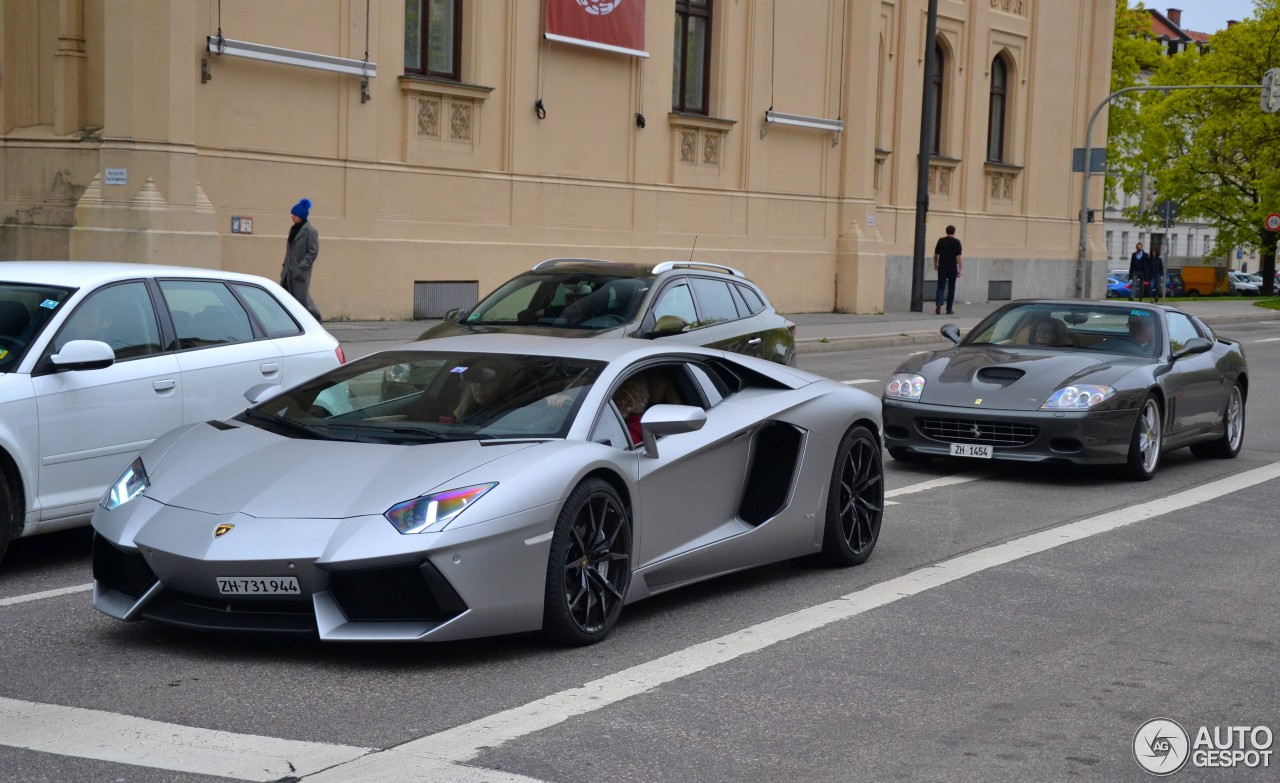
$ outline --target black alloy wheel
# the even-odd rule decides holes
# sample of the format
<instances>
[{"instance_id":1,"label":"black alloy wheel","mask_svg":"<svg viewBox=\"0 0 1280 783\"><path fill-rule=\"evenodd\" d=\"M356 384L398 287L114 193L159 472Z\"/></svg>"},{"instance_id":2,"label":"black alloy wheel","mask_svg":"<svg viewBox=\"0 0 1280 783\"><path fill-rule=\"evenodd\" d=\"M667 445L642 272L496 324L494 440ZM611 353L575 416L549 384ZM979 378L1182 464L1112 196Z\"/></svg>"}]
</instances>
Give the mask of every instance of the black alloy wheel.
<instances>
[{"instance_id":1,"label":"black alloy wheel","mask_svg":"<svg viewBox=\"0 0 1280 783\"><path fill-rule=\"evenodd\" d=\"M879 443L868 427L856 424L846 432L837 449L829 492L821 558L830 565L849 566L861 564L869 558L877 542L882 522L884 503L883 461Z\"/></svg>"},{"instance_id":2,"label":"black alloy wheel","mask_svg":"<svg viewBox=\"0 0 1280 783\"><path fill-rule=\"evenodd\" d=\"M612 485L602 479L592 478L580 483L569 496L558 518L552 540L548 567L544 610L543 633L557 643L576 646L595 643L605 638L617 622L631 581L631 523L625 505Z\"/></svg>"}]
</instances>

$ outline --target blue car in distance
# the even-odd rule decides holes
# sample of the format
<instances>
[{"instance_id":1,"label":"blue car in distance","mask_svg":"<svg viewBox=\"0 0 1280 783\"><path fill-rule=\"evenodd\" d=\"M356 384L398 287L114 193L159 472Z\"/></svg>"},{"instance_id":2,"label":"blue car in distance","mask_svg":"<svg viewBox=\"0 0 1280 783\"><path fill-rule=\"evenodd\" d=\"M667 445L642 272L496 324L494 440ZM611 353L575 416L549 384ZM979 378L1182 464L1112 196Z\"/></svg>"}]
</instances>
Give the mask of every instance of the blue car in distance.
<instances>
[{"instance_id":1,"label":"blue car in distance","mask_svg":"<svg viewBox=\"0 0 1280 783\"><path fill-rule=\"evenodd\" d=\"M1129 284L1113 276L1107 277L1107 287L1106 296L1109 298L1128 298L1130 291Z\"/></svg>"}]
</instances>

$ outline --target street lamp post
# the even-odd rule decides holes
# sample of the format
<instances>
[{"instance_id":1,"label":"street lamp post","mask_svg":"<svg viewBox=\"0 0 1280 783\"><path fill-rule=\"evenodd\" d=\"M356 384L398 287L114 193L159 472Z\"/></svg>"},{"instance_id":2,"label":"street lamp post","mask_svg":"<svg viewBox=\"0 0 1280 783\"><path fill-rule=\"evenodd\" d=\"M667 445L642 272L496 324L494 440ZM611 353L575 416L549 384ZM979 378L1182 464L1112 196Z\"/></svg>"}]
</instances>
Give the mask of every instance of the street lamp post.
<instances>
[{"instance_id":1,"label":"street lamp post","mask_svg":"<svg viewBox=\"0 0 1280 783\"><path fill-rule=\"evenodd\" d=\"M916 208L910 310L914 312L923 312L923 288L925 264L926 222L929 204L928 191L929 164L931 152L931 140L934 136L935 104L933 81L938 65L935 55L938 0L929 0L925 45L925 59L922 112L918 153L917 204Z\"/></svg>"}]
</instances>

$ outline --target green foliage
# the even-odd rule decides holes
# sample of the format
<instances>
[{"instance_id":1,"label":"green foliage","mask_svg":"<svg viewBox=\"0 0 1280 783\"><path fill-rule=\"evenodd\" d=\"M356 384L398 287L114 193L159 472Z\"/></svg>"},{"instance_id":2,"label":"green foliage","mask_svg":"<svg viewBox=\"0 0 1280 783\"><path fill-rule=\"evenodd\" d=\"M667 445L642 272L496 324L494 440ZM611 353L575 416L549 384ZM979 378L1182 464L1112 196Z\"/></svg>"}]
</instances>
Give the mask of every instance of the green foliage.
<instances>
[{"instance_id":1,"label":"green foliage","mask_svg":"<svg viewBox=\"0 0 1280 783\"><path fill-rule=\"evenodd\" d=\"M1280 115L1261 112L1258 89L1235 89L1197 89L1144 93L1134 135L1124 137L1131 154L1118 165L1126 191L1137 192L1143 170L1155 174L1159 200L1171 199L1179 203L1181 217L1208 220L1219 229L1216 256L1237 245L1260 249L1271 238L1261 226L1267 213L1280 210ZM1259 85L1265 71L1280 64L1280 0L1256 0L1254 17L1214 35L1206 55L1191 49L1170 59L1168 65L1151 76L1152 85ZM1154 224L1155 216L1131 215L1139 223Z\"/></svg>"},{"instance_id":2,"label":"green foliage","mask_svg":"<svg viewBox=\"0 0 1280 783\"><path fill-rule=\"evenodd\" d=\"M1167 67L1168 59L1160 42L1151 36L1151 17L1140 1L1132 9L1126 0L1117 0L1115 19L1110 87L1112 92L1138 85ZM1123 170L1123 161L1128 159L1130 151L1136 148L1141 131L1138 93L1117 98L1108 109L1109 158L1119 159L1121 166L1109 160L1108 191L1115 187L1114 173Z\"/></svg>"}]
</instances>

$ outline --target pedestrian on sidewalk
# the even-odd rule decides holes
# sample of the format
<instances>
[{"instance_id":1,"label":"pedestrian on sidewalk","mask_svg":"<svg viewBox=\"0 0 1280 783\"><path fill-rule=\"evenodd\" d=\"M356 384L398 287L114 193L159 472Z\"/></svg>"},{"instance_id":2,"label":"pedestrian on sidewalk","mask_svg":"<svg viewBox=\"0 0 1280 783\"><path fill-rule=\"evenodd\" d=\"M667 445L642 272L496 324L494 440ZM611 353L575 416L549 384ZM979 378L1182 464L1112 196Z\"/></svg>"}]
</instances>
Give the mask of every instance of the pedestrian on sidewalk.
<instances>
[{"instance_id":1,"label":"pedestrian on sidewalk","mask_svg":"<svg viewBox=\"0 0 1280 783\"><path fill-rule=\"evenodd\" d=\"M308 220L312 203L309 199L303 198L290 209L293 223L288 235L281 275L281 286L306 308L317 321L322 321L321 315L309 292L313 266L318 255L319 245L318 232Z\"/></svg>"},{"instance_id":2,"label":"pedestrian on sidewalk","mask_svg":"<svg viewBox=\"0 0 1280 783\"><path fill-rule=\"evenodd\" d=\"M1144 283L1147 278L1149 263L1149 258L1144 249L1143 242L1137 242L1135 251L1131 256L1129 268L1129 281L1130 285L1129 294L1130 302L1136 297L1139 302L1144 298Z\"/></svg>"},{"instance_id":3,"label":"pedestrian on sidewalk","mask_svg":"<svg viewBox=\"0 0 1280 783\"><path fill-rule=\"evenodd\" d=\"M961 241L955 237L956 229L954 225L947 225L946 235L937 241L933 255L934 269L938 276L936 292L935 314L941 314L945 294L946 314L952 315L957 278L961 275L963 262Z\"/></svg>"},{"instance_id":4,"label":"pedestrian on sidewalk","mask_svg":"<svg viewBox=\"0 0 1280 783\"><path fill-rule=\"evenodd\" d=\"M1147 273L1151 289L1150 293L1153 304L1164 296L1165 278L1165 269L1160 247L1157 243L1149 257Z\"/></svg>"}]
</instances>

